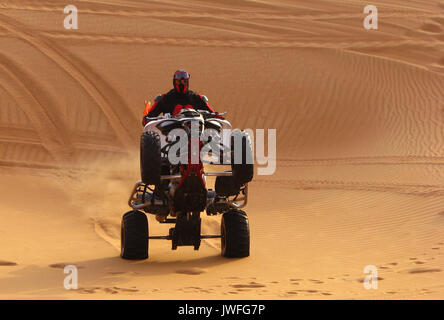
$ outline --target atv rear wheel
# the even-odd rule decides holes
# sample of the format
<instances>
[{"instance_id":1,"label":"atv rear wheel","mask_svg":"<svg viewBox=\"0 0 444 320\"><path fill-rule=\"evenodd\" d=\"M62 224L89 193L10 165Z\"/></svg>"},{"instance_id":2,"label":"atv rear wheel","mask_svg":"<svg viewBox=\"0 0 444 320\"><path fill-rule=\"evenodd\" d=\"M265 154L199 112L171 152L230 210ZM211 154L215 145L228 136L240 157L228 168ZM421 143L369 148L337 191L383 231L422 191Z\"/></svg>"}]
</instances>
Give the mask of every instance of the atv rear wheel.
<instances>
[{"instance_id":1,"label":"atv rear wheel","mask_svg":"<svg viewBox=\"0 0 444 320\"><path fill-rule=\"evenodd\" d=\"M147 218L145 214L137 210L133 210L123 215L121 225L121 257L125 259L135 260L139 260L148 258L148 222Z\"/></svg>"},{"instance_id":2,"label":"atv rear wheel","mask_svg":"<svg viewBox=\"0 0 444 320\"><path fill-rule=\"evenodd\" d=\"M237 258L249 256L250 248L250 236L249 221L245 211L234 209L225 213L222 218L221 225L221 233L222 237L221 242L221 255L225 257L237 257Z\"/></svg>"},{"instance_id":3,"label":"atv rear wheel","mask_svg":"<svg viewBox=\"0 0 444 320\"><path fill-rule=\"evenodd\" d=\"M140 164L141 178L143 183L152 185L156 185L160 183L161 171L161 151L160 139L159 135L155 132L144 132L141 137L140 150Z\"/></svg>"},{"instance_id":4,"label":"atv rear wheel","mask_svg":"<svg viewBox=\"0 0 444 320\"><path fill-rule=\"evenodd\" d=\"M237 184L240 186L251 181L253 178L254 169L253 158L253 154L250 137L247 132L243 131L237 129L232 132L231 137L231 164L233 177Z\"/></svg>"}]
</instances>

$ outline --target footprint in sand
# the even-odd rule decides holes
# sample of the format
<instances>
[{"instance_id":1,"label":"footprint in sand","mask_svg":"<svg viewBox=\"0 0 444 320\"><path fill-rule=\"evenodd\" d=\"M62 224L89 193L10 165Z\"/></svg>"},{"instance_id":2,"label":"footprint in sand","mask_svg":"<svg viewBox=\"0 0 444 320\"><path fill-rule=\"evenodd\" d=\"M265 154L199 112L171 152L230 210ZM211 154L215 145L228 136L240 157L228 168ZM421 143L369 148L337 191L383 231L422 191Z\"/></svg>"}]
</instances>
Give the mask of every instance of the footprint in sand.
<instances>
[{"instance_id":1,"label":"footprint in sand","mask_svg":"<svg viewBox=\"0 0 444 320\"><path fill-rule=\"evenodd\" d=\"M110 287L93 287L91 288L80 288L76 290L78 293L85 294L93 294L102 292L110 294L127 293L132 293L139 292L139 290L137 289L130 288Z\"/></svg>"},{"instance_id":2,"label":"footprint in sand","mask_svg":"<svg viewBox=\"0 0 444 320\"><path fill-rule=\"evenodd\" d=\"M195 268L189 268L176 270L175 273L189 275L198 275L207 272L206 270L199 268L193 267Z\"/></svg>"},{"instance_id":3,"label":"footprint in sand","mask_svg":"<svg viewBox=\"0 0 444 320\"><path fill-rule=\"evenodd\" d=\"M427 33L433 33L431 34L441 33L442 31L442 29L440 25L435 23L426 23L421 26L420 30Z\"/></svg>"},{"instance_id":4,"label":"footprint in sand","mask_svg":"<svg viewBox=\"0 0 444 320\"><path fill-rule=\"evenodd\" d=\"M365 279L366 278L360 278L356 280L359 281L357 282L364 283ZM384 280L385 279L381 277L377 277L377 280L380 281Z\"/></svg>"},{"instance_id":5,"label":"footprint in sand","mask_svg":"<svg viewBox=\"0 0 444 320\"><path fill-rule=\"evenodd\" d=\"M8 261L0 260L0 266L16 266L17 264L18 263Z\"/></svg>"},{"instance_id":6,"label":"footprint in sand","mask_svg":"<svg viewBox=\"0 0 444 320\"><path fill-rule=\"evenodd\" d=\"M190 287L186 287L179 289L181 291L185 293L197 293L195 292L202 293L213 293L214 290L210 288L208 289L204 289L200 287L196 287L192 286Z\"/></svg>"},{"instance_id":7,"label":"footprint in sand","mask_svg":"<svg viewBox=\"0 0 444 320\"><path fill-rule=\"evenodd\" d=\"M435 257L430 257L428 258L426 259L428 260L435 260Z\"/></svg>"},{"instance_id":8,"label":"footprint in sand","mask_svg":"<svg viewBox=\"0 0 444 320\"><path fill-rule=\"evenodd\" d=\"M100 289L100 287L95 287L97 288L80 288L75 291L81 294L93 294L97 292L95 291Z\"/></svg>"},{"instance_id":9,"label":"footprint in sand","mask_svg":"<svg viewBox=\"0 0 444 320\"><path fill-rule=\"evenodd\" d=\"M85 267L81 266L78 266L74 263L57 263L49 265L50 268L63 269L67 266L70 265L74 265L77 269L81 269Z\"/></svg>"},{"instance_id":10,"label":"footprint in sand","mask_svg":"<svg viewBox=\"0 0 444 320\"><path fill-rule=\"evenodd\" d=\"M230 286L237 289L250 288L261 288L266 287L266 285L254 282L251 282L247 284L235 284Z\"/></svg>"},{"instance_id":11,"label":"footprint in sand","mask_svg":"<svg viewBox=\"0 0 444 320\"><path fill-rule=\"evenodd\" d=\"M438 268L428 268L430 269L422 268L415 268L417 269L412 269L408 270L408 273L413 274L428 273L441 272L442 270Z\"/></svg>"},{"instance_id":12,"label":"footprint in sand","mask_svg":"<svg viewBox=\"0 0 444 320\"><path fill-rule=\"evenodd\" d=\"M420 290L420 294L422 295L427 294L429 294L433 292L429 290L430 289L424 288Z\"/></svg>"},{"instance_id":13,"label":"footprint in sand","mask_svg":"<svg viewBox=\"0 0 444 320\"><path fill-rule=\"evenodd\" d=\"M314 279L310 279L308 280L316 284L323 284L324 282L320 280Z\"/></svg>"},{"instance_id":14,"label":"footprint in sand","mask_svg":"<svg viewBox=\"0 0 444 320\"><path fill-rule=\"evenodd\" d=\"M299 292L312 293L316 293L320 292L318 290L310 289L302 289L300 290L292 290L295 292Z\"/></svg>"},{"instance_id":15,"label":"footprint in sand","mask_svg":"<svg viewBox=\"0 0 444 320\"><path fill-rule=\"evenodd\" d=\"M386 270L391 269L392 266L395 266L399 263L394 262L392 263L388 263L385 265L378 266L379 270L380 269Z\"/></svg>"}]
</instances>

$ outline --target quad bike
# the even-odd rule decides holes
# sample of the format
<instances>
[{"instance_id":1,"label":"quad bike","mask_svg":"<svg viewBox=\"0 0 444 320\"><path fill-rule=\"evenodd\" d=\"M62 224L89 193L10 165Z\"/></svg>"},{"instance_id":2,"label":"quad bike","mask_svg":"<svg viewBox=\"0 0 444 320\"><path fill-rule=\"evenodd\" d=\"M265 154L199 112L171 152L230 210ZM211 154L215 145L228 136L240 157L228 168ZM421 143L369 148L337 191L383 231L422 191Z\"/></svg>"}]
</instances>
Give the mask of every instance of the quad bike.
<instances>
[{"instance_id":1,"label":"quad bike","mask_svg":"<svg viewBox=\"0 0 444 320\"><path fill-rule=\"evenodd\" d=\"M149 118L141 137L140 160L141 180L135 184L128 203L133 210L123 215L121 226L121 257L125 259L148 259L149 239L162 239L171 240L173 250L180 246L192 246L198 251L202 239L221 238L221 255L225 257L248 257L250 249L250 238L249 221L245 212L240 210L247 205L248 193L248 183L253 179L253 154L249 135L245 131L237 130L231 131L231 124L216 113L191 109L184 109L175 116L166 115L154 118ZM217 172L205 172L203 163L213 164L216 162L203 159L199 154L205 144L199 137L206 129L211 129L214 134L208 140L219 147L209 153L220 160L216 164L231 165L231 171ZM221 233L217 235L201 235L201 214L204 210L208 216L221 214ZM158 222L175 224L167 236L149 236L147 217L145 213L154 214ZM177 135L171 134L178 128L185 134L186 147L179 148L180 140ZM207 189L206 176L216 176L215 190ZM172 153L182 159L173 165L168 156ZM198 142L192 128L198 131ZM197 154L197 162L190 159Z\"/></svg>"}]
</instances>

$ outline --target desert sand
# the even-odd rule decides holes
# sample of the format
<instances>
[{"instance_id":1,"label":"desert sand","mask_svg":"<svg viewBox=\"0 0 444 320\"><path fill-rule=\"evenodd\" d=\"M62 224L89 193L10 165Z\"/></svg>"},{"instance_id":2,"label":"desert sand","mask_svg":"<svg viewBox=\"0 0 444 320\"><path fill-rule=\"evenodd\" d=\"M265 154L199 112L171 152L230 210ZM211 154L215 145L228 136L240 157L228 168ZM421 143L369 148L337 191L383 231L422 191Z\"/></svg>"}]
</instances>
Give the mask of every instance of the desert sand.
<instances>
[{"instance_id":1,"label":"desert sand","mask_svg":"<svg viewBox=\"0 0 444 320\"><path fill-rule=\"evenodd\" d=\"M379 11L379 30L364 29L363 1L243 0L177 1L105 0L0 0L0 299L444 299L444 1L372 1ZM220 257L220 240L204 240L198 252L187 246L172 252L170 241L150 240L150 259L142 261L127 261L120 258L120 218L128 210L127 197L139 175L138 148L144 102L170 89L172 73L182 67L191 73L191 89L207 96L214 109L227 112L234 128L277 129L277 169L273 176L256 175L250 186L250 200L246 208L251 228L251 256L241 260ZM63 7L74 3L79 9L79 30L65 30ZM64 289L64 266L72 264L79 269L79 289ZM378 267L378 289L364 289L364 266ZM203 215L203 234L219 233L220 218ZM149 215L150 235L166 235L169 226L160 225Z\"/></svg>"}]
</instances>

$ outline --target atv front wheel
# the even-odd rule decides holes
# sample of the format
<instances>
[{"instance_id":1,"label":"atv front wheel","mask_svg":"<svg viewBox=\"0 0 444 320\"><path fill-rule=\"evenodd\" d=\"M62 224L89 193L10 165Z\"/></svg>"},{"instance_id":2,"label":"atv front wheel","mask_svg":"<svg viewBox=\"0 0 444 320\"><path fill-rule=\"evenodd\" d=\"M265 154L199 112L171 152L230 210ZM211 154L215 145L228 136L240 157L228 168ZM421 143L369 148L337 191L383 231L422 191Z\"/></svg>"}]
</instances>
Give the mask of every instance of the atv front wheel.
<instances>
[{"instance_id":1,"label":"atv front wheel","mask_svg":"<svg viewBox=\"0 0 444 320\"><path fill-rule=\"evenodd\" d=\"M253 159L253 154L250 137L247 132L243 131L237 129L232 132L231 137L231 160L232 174L234 179L239 186L243 185L249 182L253 179L254 168Z\"/></svg>"},{"instance_id":2,"label":"atv front wheel","mask_svg":"<svg viewBox=\"0 0 444 320\"><path fill-rule=\"evenodd\" d=\"M144 132L141 137L140 152L140 164L141 178L143 183L151 185L157 185L160 183L161 171L161 148L160 139L159 135L155 132Z\"/></svg>"},{"instance_id":3,"label":"atv front wheel","mask_svg":"<svg viewBox=\"0 0 444 320\"><path fill-rule=\"evenodd\" d=\"M237 257L237 258L249 256L250 248L250 236L249 221L245 211L234 209L225 213L222 218L221 225L221 233L222 237L221 242L221 255L225 257Z\"/></svg>"},{"instance_id":4,"label":"atv front wheel","mask_svg":"<svg viewBox=\"0 0 444 320\"><path fill-rule=\"evenodd\" d=\"M133 210L123 215L121 225L121 257L125 259L135 260L139 260L148 258L148 222L147 218L145 214L137 210Z\"/></svg>"}]
</instances>

